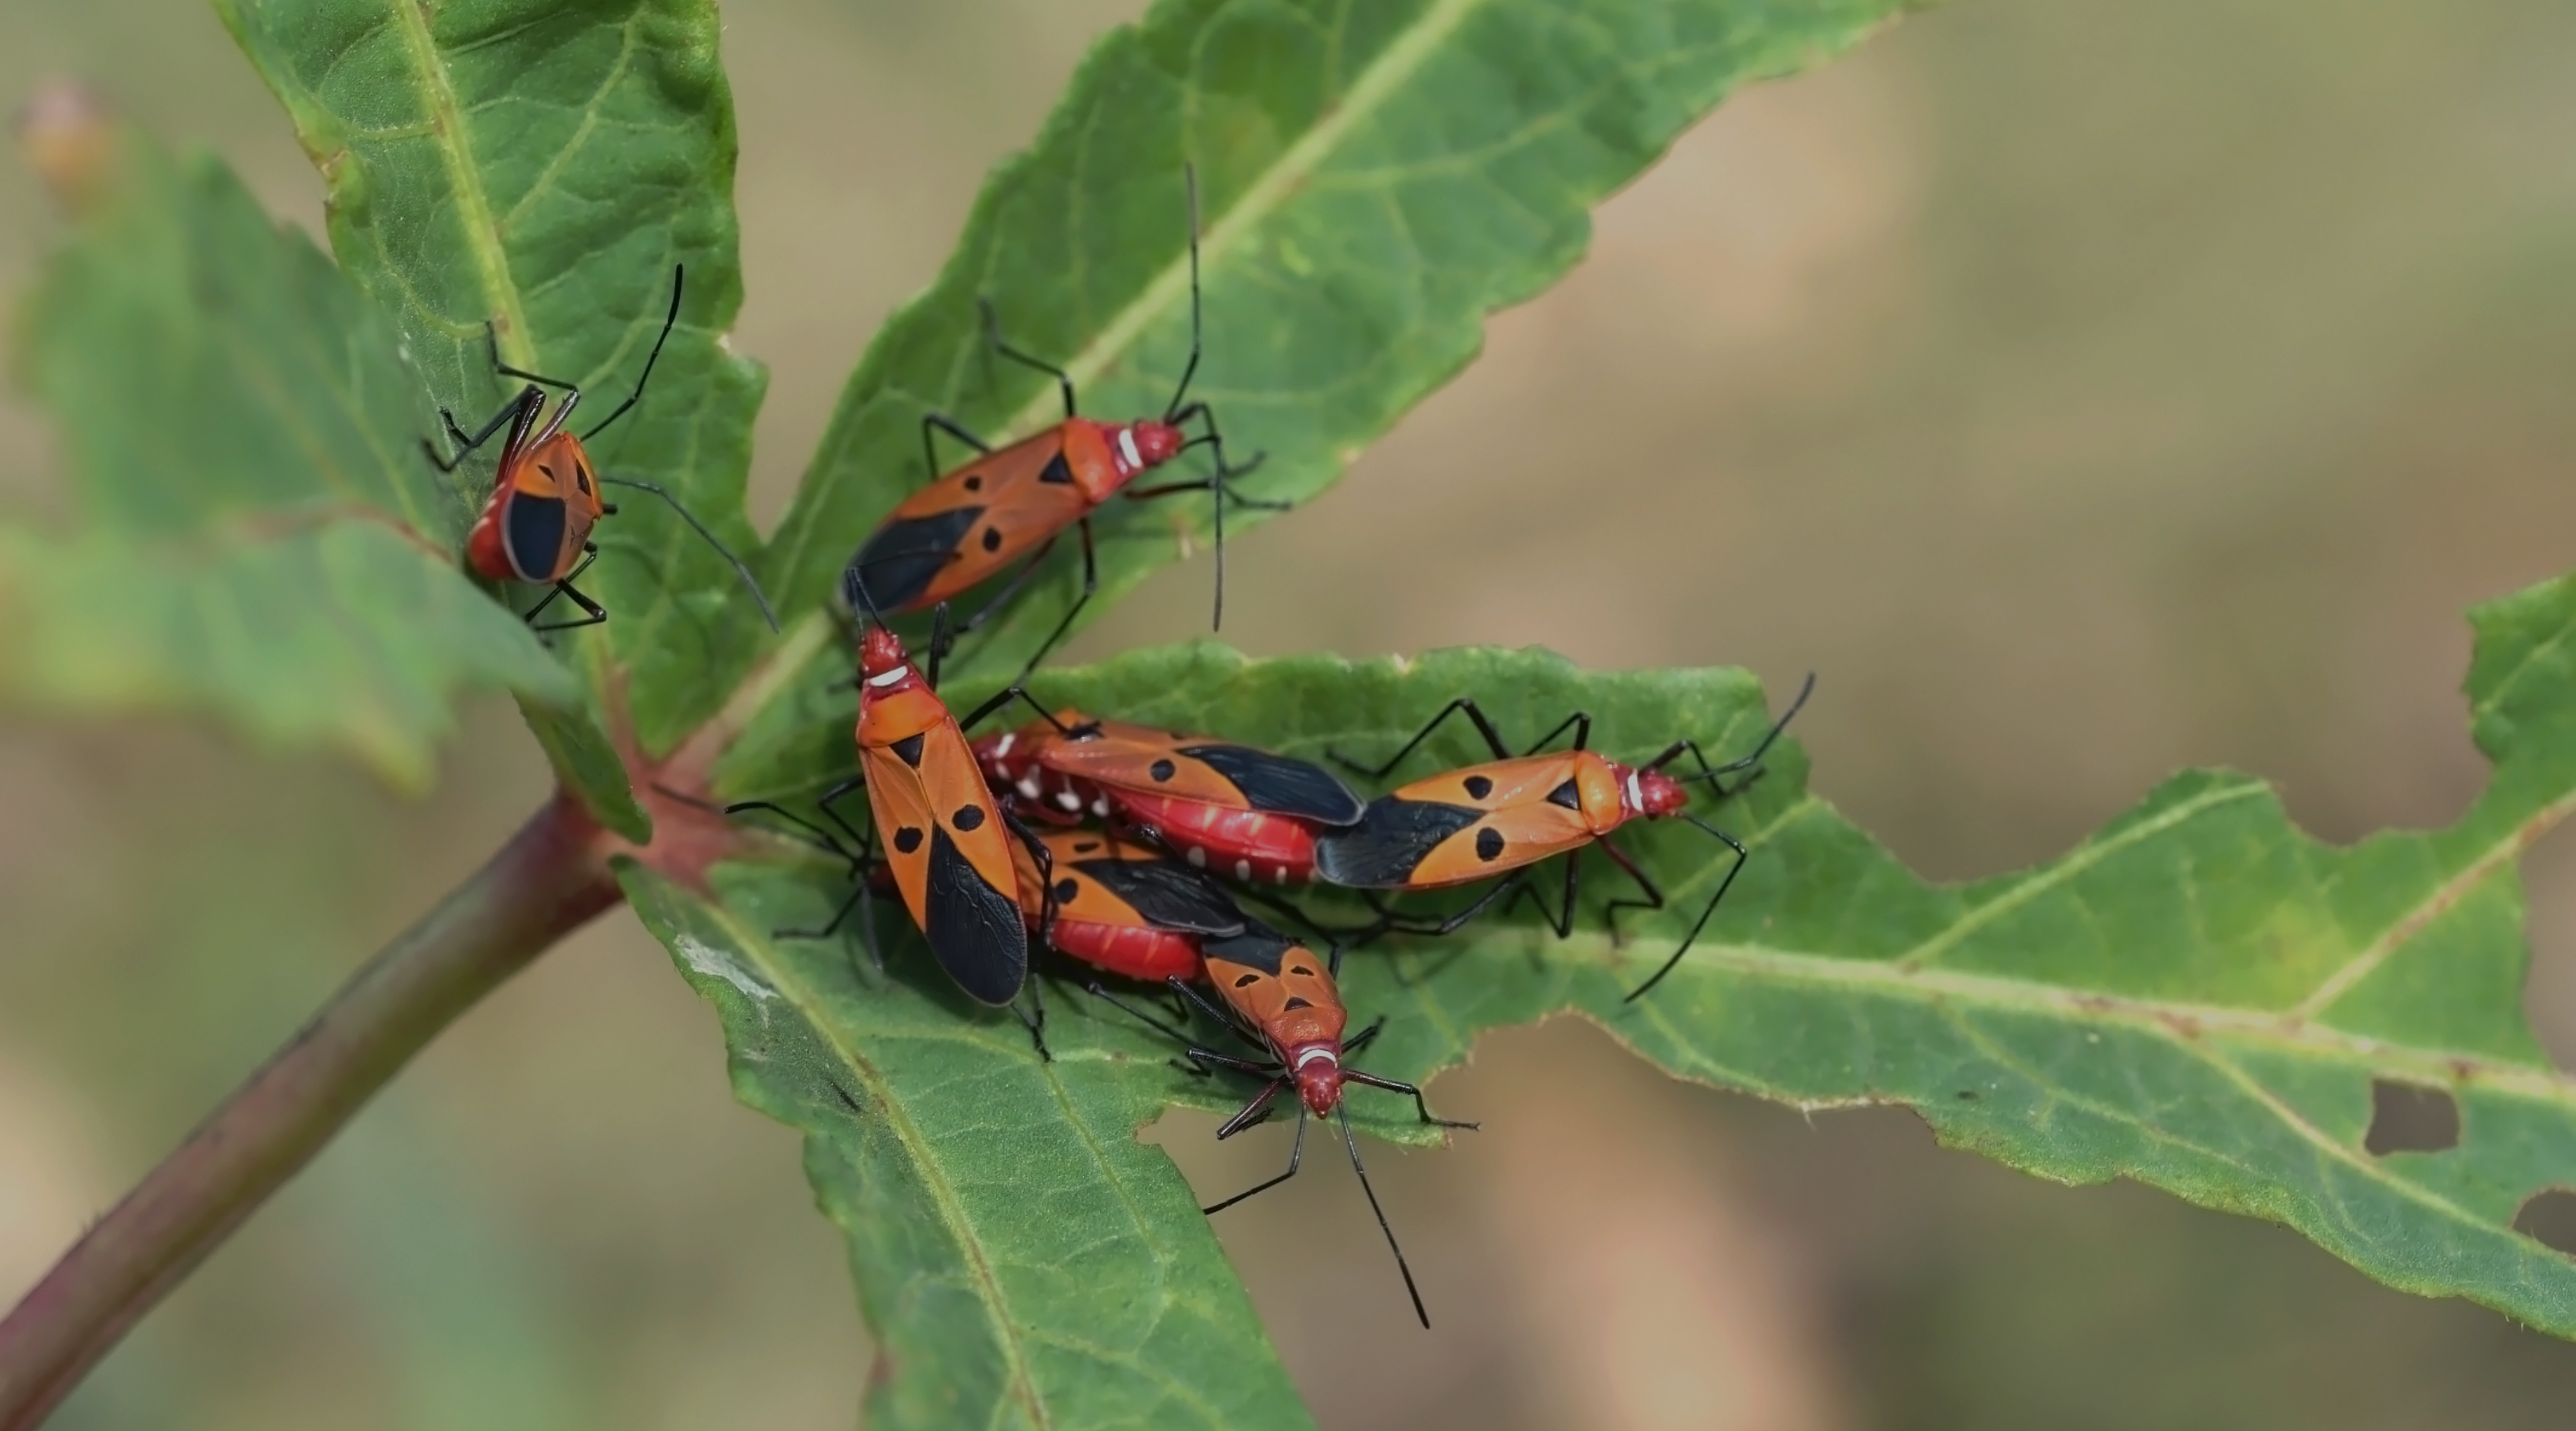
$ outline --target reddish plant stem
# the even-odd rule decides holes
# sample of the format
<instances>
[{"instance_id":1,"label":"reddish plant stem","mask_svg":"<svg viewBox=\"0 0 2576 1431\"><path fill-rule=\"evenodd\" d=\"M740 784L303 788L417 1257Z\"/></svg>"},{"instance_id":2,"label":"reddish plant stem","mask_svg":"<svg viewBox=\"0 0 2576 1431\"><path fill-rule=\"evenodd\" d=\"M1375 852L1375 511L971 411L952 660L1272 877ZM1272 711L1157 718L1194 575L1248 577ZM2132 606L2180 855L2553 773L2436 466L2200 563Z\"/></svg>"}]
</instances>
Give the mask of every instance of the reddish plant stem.
<instances>
[{"instance_id":1,"label":"reddish plant stem","mask_svg":"<svg viewBox=\"0 0 2576 1431\"><path fill-rule=\"evenodd\" d=\"M66 1254L0 1324L0 1431L32 1431L141 1317L307 1162L392 1075L449 1023L550 946L622 898L606 861L615 845L571 794L558 793L478 872L355 973L326 1006Z\"/></svg>"}]
</instances>

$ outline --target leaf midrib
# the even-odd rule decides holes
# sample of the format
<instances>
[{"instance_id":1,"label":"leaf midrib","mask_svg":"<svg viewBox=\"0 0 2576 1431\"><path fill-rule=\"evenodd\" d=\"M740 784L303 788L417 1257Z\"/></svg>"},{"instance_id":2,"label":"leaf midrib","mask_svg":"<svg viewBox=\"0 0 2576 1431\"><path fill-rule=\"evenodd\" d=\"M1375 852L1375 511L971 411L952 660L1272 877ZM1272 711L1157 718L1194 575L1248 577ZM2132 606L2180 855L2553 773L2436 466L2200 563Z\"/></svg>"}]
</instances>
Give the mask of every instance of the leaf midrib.
<instances>
[{"instance_id":1,"label":"leaf midrib","mask_svg":"<svg viewBox=\"0 0 2576 1431\"><path fill-rule=\"evenodd\" d=\"M478 170L465 146L463 116L429 27L428 7L405 0L386 0L414 60L438 135L430 141L452 181L464 247L500 318L496 341L508 345L517 366L532 366L535 357L527 345L525 316L497 236L498 231Z\"/></svg>"}]
</instances>

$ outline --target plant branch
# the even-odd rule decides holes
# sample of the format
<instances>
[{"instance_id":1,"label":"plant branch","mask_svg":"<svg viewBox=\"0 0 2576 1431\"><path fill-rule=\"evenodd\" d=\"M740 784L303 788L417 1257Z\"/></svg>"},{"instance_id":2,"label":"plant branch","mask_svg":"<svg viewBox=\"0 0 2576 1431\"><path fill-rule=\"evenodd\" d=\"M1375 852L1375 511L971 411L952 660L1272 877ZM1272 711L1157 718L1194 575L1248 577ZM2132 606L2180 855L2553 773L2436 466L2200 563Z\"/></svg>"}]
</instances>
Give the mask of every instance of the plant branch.
<instances>
[{"instance_id":1,"label":"plant branch","mask_svg":"<svg viewBox=\"0 0 2576 1431\"><path fill-rule=\"evenodd\" d=\"M573 795L559 792L484 867L356 972L324 1008L64 1256L0 1324L0 1431L32 1431L136 1322L316 1153L360 1107L443 1028L551 945L620 900L606 857L616 848Z\"/></svg>"}]
</instances>

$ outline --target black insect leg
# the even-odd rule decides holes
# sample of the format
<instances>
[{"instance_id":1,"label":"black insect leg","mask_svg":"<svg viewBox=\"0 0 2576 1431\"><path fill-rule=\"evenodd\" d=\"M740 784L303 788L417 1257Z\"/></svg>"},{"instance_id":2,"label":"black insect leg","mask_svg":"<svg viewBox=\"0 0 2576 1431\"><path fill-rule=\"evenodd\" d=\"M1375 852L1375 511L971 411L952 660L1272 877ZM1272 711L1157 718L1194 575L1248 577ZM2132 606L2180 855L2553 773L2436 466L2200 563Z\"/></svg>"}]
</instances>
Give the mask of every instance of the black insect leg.
<instances>
[{"instance_id":1,"label":"black insect leg","mask_svg":"<svg viewBox=\"0 0 2576 1431\"><path fill-rule=\"evenodd\" d=\"M1466 715L1489 746L1495 760L1510 759L1514 754L1501 738L1496 729L1472 697L1461 697L1453 700L1432 718L1398 751L1384 763L1374 768L1357 763L1337 752L1330 752L1334 760L1352 770L1381 781L1418 748L1452 715L1462 713Z\"/></svg>"},{"instance_id":2,"label":"black insect leg","mask_svg":"<svg viewBox=\"0 0 2576 1431\"><path fill-rule=\"evenodd\" d=\"M1416 1104L1419 1121L1427 1125L1456 1129L1477 1130L1481 1125L1473 1121L1442 1119L1430 1113L1421 1090L1414 1084L1386 1078L1345 1066L1342 1071L1343 1080L1391 1092L1409 1095ZM1346 1045L1345 1052L1349 1052L1351 1046Z\"/></svg>"},{"instance_id":3,"label":"black insect leg","mask_svg":"<svg viewBox=\"0 0 2576 1431\"><path fill-rule=\"evenodd\" d=\"M978 305L988 342L995 353L1054 378L1060 387L1066 420L1078 416L1074 384L1069 374L1063 369L1012 346L1002 336L996 312L988 299L978 298Z\"/></svg>"},{"instance_id":4,"label":"black insect leg","mask_svg":"<svg viewBox=\"0 0 2576 1431\"><path fill-rule=\"evenodd\" d=\"M604 624L609 618L605 609L575 587L573 583L595 562L598 552L595 543L585 543L585 556L570 573L555 582L548 594L523 615L533 631L548 632ZM559 597L570 600L585 613L581 618L541 623L536 618Z\"/></svg>"},{"instance_id":5,"label":"black insect leg","mask_svg":"<svg viewBox=\"0 0 2576 1431\"><path fill-rule=\"evenodd\" d=\"M1203 1213L1211 1216L1288 1180L1297 1174L1302 1158L1303 1141L1307 1123L1307 1109L1300 1102L1296 1132L1292 1145L1291 1157L1285 1171L1240 1193L1203 1209ZM1274 1082L1243 1112L1235 1116L1238 1122L1256 1110L1262 1110L1281 1088L1282 1083Z\"/></svg>"},{"instance_id":6,"label":"black insect leg","mask_svg":"<svg viewBox=\"0 0 2576 1431\"><path fill-rule=\"evenodd\" d=\"M459 446L453 457L442 458L429 439L422 439L422 447L435 467L443 473L452 473L466 458L505 424L518 423L511 436L515 444L528 426L533 425L536 412L543 407L544 396L541 390L533 387L523 390L519 396L501 409L476 433L470 435L461 430L449 409L439 409L443 424L448 434Z\"/></svg>"},{"instance_id":7,"label":"black insect leg","mask_svg":"<svg viewBox=\"0 0 2576 1431\"><path fill-rule=\"evenodd\" d=\"M921 433L928 481L935 481L946 473L936 457L933 437L935 432L944 432L981 455L989 455L994 449L981 438L944 414L936 412L926 412L921 419Z\"/></svg>"}]
</instances>

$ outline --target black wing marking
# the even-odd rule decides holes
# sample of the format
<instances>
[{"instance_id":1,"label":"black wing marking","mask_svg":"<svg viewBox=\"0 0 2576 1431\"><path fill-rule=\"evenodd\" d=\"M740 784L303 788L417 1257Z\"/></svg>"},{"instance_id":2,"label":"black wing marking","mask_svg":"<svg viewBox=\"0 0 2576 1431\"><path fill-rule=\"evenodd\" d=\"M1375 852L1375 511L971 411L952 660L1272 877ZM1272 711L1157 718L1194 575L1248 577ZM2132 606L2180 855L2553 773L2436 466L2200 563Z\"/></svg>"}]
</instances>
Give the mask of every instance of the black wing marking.
<instances>
[{"instance_id":1,"label":"black wing marking","mask_svg":"<svg viewBox=\"0 0 2576 1431\"><path fill-rule=\"evenodd\" d=\"M1233 936L1246 930L1247 919L1219 887L1186 866L1164 860L1142 861L1096 859L1076 861L1073 867L1125 902L1157 928L1213 936Z\"/></svg>"},{"instance_id":2,"label":"black wing marking","mask_svg":"<svg viewBox=\"0 0 2576 1431\"><path fill-rule=\"evenodd\" d=\"M958 546L986 510L982 505L967 505L920 517L888 521L874 532L844 572L844 581L855 612L900 610L919 598L956 554Z\"/></svg>"},{"instance_id":3,"label":"black wing marking","mask_svg":"<svg viewBox=\"0 0 2576 1431\"><path fill-rule=\"evenodd\" d=\"M961 854L945 828L934 828L928 862L924 934L943 969L972 997L987 1005L1005 1005L1015 998L1025 979L1029 958L1025 921L1016 899L995 890Z\"/></svg>"},{"instance_id":4,"label":"black wing marking","mask_svg":"<svg viewBox=\"0 0 2576 1431\"><path fill-rule=\"evenodd\" d=\"M1202 957L1246 966L1274 976L1281 972L1285 953L1299 947L1299 942L1257 923L1250 923L1243 933L1228 938L1208 940L1202 944Z\"/></svg>"},{"instance_id":5,"label":"black wing marking","mask_svg":"<svg viewBox=\"0 0 2576 1431\"><path fill-rule=\"evenodd\" d=\"M565 502L560 497L540 497L513 490L505 499L503 526L504 545L510 562L522 581L543 582L552 580L561 557L567 519Z\"/></svg>"},{"instance_id":6,"label":"black wing marking","mask_svg":"<svg viewBox=\"0 0 2576 1431\"><path fill-rule=\"evenodd\" d=\"M1236 786L1256 810L1291 816L1337 827L1353 825L1361 819L1366 807L1359 797L1334 774L1312 763L1237 745L1210 744L1182 747L1179 753L1204 762Z\"/></svg>"},{"instance_id":7,"label":"black wing marking","mask_svg":"<svg viewBox=\"0 0 2576 1431\"><path fill-rule=\"evenodd\" d=\"M1317 838L1315 867L1322 879L1352 888L1402 888L1413 871L1430 852L1454 834L1485 817L1487 812L1472 807L1384 796L1370 803L1358 824Z\"/></svg>"}]
</instances>

